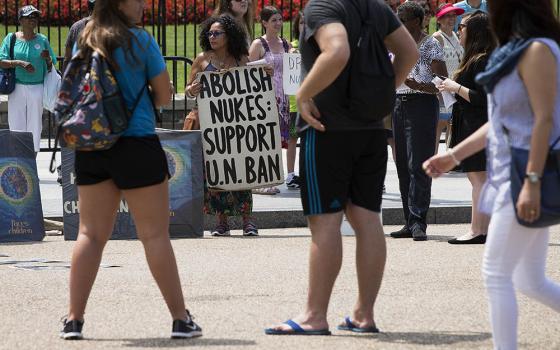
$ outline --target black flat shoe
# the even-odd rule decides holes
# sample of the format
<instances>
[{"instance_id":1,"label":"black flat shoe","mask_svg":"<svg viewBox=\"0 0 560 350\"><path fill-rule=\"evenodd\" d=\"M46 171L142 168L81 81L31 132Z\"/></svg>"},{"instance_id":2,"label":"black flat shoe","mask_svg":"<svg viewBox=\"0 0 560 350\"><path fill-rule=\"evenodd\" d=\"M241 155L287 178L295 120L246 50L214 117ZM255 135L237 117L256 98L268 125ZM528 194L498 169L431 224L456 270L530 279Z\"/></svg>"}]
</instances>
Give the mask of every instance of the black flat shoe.
<instances>
[{"instance_id":1,"label":"black flat shoe","mask_svg":"<svg viewBox=\"0 0 560 350\"><path fill-rule=\"evenodd\" d=\"M412 230L412 236L414 241L425 241L427 240L427 236L425 231L422 229L418 227L417 227Z\"/></svg>"},{"instance_id":2,"label":"black flat shoe","mask_svg":"<svg viewBox=\"0 0 560 350\"><path fill-rule=\"evenodd\" d=\"M397 231L390 233L390 237L395 238L412 238L412 233L408 227L404 226L404 227Z\"/></svg>"},{"instance_id":3,"label":"black flat shoe","mask_svg":"<svg viewBox=\"0 0 560 350\"><path fill-rule=\"evenodd\" d=\"M451 244L461 245L468 244L485 244L486 240L486 235L481 234L470 239L466 240L459 240L456 238L449 240L448 243Z\"/></svg>"}]
</instances>

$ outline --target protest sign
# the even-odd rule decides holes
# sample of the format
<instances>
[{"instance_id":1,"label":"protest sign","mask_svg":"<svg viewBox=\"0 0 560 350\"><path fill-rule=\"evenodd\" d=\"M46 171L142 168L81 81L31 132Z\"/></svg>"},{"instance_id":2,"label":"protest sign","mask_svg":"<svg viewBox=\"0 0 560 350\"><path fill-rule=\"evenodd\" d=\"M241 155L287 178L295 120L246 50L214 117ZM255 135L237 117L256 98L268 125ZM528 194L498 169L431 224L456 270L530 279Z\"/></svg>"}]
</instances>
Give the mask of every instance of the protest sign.
<instances>
[{"instance_id":1,"label":"protest sign","mask_svg":"<svg viewBox=\"0 0 560 350\"><path fill-rule=\"evenodd\" d=\"M271 186L284 182L278 110L271 76L266 73L262 66L246 66L219 72L200 72L197 77L201 84L201 91L197 98L202 136L205 170L208 187L214 190L235 191Z\"/></svg>"},{"instance_id":2,"label":"protest sign","mask_svg":"<svg viewBox=\"0 0 560 350\"><path fill-rule=\"evenodd\" d=\"M29 132L18 132L7 130L0 130L0 242L41 241L44 237L45 233L38 176L33 143L33 135Z\"/></svg>"},{"instance_id":3,"label":"protest sign","mask_svg":"<svg viewBox=\"0 0 560 350\"><path fill-rule=\"evenodd\" d=\"M167 157L169 170L171 177L169 181L170 234L172 238L185 237L203 237L203 203L204 199L201 142L200 131L175 131L158 129L157 133ZM63 147L62 155L63 205L64 236L66 240L75 240L78 233L79 216L77 187L75 183L74 160L74 152ZM111 239L135 239L137 235L133 219L129 212L128 205L125 200L121 200Z\"/></svg>"},{"instance_id":4,"label":"protest sign","mask_svg":"<svg viewBox=\"0 0 560 350\"><path fill-rule=\"evenodd\" d=\"M283 56L283 90L286 95L295 95L300 85L301 73L301 54L297 53L285 53Z\"/></svg>"}]
</instances>

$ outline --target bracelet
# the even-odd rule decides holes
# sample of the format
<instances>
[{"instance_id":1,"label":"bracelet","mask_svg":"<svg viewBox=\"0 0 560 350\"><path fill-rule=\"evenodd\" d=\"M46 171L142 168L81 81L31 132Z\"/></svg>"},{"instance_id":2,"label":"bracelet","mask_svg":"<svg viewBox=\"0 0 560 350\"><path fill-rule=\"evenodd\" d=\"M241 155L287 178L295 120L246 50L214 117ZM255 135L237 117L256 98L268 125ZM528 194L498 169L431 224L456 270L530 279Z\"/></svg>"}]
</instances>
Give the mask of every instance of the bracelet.
<instances>
[{"instance_id":1,"label":"bracelet","mask_svg":"<svg viewBox=\"0 0 560 350\"><path fill-rule=\"evenodd\" d=\"M453 149L451 148L449 148L447 152L447 153L452 159L456 166L458 166L462 163L456 157L453 152Z\"/></svg>"},{"instance_id":2,"label":"bracelet","mask_svg":"<svg viewBox=\"0 0 560 350\"><path fill-rule=\"evenodd\" d=\"M463 85L459 85L459 87L457 93L457 94L461 94L460 93L462 86Z\"/></svg>"}]
</instances>

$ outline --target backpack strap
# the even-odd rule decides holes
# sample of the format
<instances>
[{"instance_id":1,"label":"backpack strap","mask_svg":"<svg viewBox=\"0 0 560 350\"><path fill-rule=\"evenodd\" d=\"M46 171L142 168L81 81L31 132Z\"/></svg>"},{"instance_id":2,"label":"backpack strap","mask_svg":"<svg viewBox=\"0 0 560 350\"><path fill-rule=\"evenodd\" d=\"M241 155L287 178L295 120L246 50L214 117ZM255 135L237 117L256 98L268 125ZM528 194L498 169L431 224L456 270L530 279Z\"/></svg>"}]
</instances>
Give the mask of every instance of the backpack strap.
<instances>
[{"instance_id":1,"label":"backpack strap","mask_svg":"<svg viewBox=\"0 0 560 350\"><path fill-rule=\"evenodd\" d=\"M263 47L265 51L266 52L270 52L270 48L267 42L263 37L259 37L259 41L260 40Z\"/></svg>"},{"instance_id":2,"label":"backpack strap","mask_svg":"<svg viewBox=\"0 0 560 350\"><path fill-rule=\"evenodd\" d=\"M135 110L139 104L143 96L144 90L146 90L148 85L147 79L144 85L140 91L135 99L132 109L128 111L130 111L130 115L132 118L132 114L133 116ZM111 73L116 80L116 73L113 66L111 64L107 59L106 61L108 66ZM118 85L118 80L117 83ZM120 85L119 88L120 90Z\"/></svg>"}]
</instances>

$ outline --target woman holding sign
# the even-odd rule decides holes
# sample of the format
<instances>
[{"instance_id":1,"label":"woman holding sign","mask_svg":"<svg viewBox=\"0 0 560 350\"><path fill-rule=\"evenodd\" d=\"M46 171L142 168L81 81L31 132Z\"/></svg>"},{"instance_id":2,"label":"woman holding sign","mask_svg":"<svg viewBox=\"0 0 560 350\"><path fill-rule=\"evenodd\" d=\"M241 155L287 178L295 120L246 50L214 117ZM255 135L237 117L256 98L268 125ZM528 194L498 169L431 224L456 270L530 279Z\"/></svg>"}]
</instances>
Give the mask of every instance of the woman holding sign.
<instances>
[{"instance_id":1,"label":"woman holding sign","mask_svg":"<svg viewBox=\"0 0 560 350\"><path fill-rule=\"evenodd\" d=\"M279 10L272 6L266 6L261 11L260 15L262 24L265 34L261 37L254 40L249 50L249 60L252 61L263 59L274 68L273 80L279 114L280 124L280 129L283 148L287 148L291 138L295 139L292 143L297 143L297 136L290 135L290 123L289 100L283 89L283 59L284 53L290 52L292 47L285 39L280 37L280 32L282 28L283 22L282 16ZM276 187L255 190L261 194L274 194L280 192ZM289 169L289 172L293 173L293 169Z\"/></svg>"},{"instance_id":2,"label":"woman holding sign","mask_svg":"<svg viewBox=\"0 0 560 350\"><path fill-rule=\"evenodd\" d=\"M474 80L475 76L484 70L488 62L488 58L496 45L491 32L488 15L481 11L478 11L463 17L459 26L460 44L465 47L465 55L453 79L445 79L438 88L442 91L454 93L457 99L452 111L453 124L450 147L454 147L472 134L488 121L486 95L481 86L477 85ZM483 150L463 160L459 170L466 173L472 187L472 216L470 232L460 237L447 241L451 244L485 244L489 220L488 216L479 212L478 207L479 196L486 178L486 157Z\"/></svg>"},{"instance_id":3,"label":"woman holding sign","mask_svg":"<svg viewBox=\"0 0 560 350\"><path fill-rule=\"evenodd\" d=\"M248 58L248 45L245 39L245 31L235 19L228 15L222 15L218 17L211 17L202 23L199 40L203 50L194 61L192 67L189 82L186 88L186 92L189 97L196 97L201 92L201 85L196 79L197 73L205 71L217 71L246 65ZM228 217L233 216L242 216L243 222L243 236L258 236L257 226L252 221L252 195L250 190L244 191L234 191L220 192L208 190L205 193L205 213L216 215L217 219L217 226L211 232L213 236L230 236Z\"/></svg>"}]
</instances>

